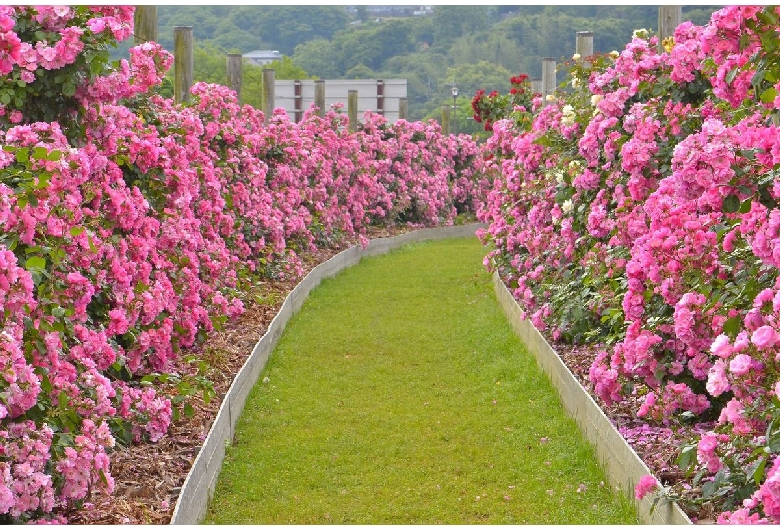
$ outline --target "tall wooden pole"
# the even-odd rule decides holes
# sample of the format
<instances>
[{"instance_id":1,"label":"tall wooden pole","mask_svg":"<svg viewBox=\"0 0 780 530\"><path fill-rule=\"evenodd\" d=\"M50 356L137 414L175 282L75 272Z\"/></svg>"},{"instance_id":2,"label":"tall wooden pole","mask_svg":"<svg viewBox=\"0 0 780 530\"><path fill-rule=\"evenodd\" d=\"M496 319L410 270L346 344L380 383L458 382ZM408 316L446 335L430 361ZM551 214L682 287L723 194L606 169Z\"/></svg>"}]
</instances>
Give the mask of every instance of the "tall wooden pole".
<instances>
[{"instance_id":1,"label":"tall wooden pole","mask_svg":"<svg viewBox=\"0 0 780 530\"><path fill-rule=\"evenodd\" d=\"M358 100L358 90L348 90L348 108L349 130L354 133L357 129Z\"/></svg>"},{"instance_id":2,"label":"tall wooden pole","mask_svg":"<svg viewBox=\"0 0 780 530\"><path fill-rule=\"evenodd\" d=\"M531 88L531 90L535 93L543 94L542 79L540 78L534 78L530 80Z\"/></svg>"},{"instance_id":3,"label":"tall wooden pole","mask_svg":"<svg viewBox=\"0 0 780 530\"><path fill-rule=\"evenodd\" d=\"M315 107L317 107L317 116L324 117L326 112L325 105L325 80L315 80L314 85L315 90L314 101Z\"/></svg>"},{"instance_id":4,"label":"tall wooden pole","mask_svg":"<svg viewBox=\"0 0 780 530\"><path fill-rule=\"evenodd\" d=\"M450 135L450 105L442 105L442 118L441 127L443 135Z\"/></svg>"},{"instance_id":5,"label":"tall wooden pole","mask_svg":"<svg viewBox=\"0 0 780 530\"><path fill-rule=\"evenodd\" d=\"M241 94L243 77L242 74L243 58L241 53L227 53L227 79L229 87L236 92L239 105L242 105L242 96Z\"/></svg>"},{"instance_id":6,"label":"tall wooden pole","mask_svg":"<svg viewBox=\"0 0 780 530\"><path fill-rule=\"evenodd\" d=\"M682 22L682 6L659 6L658 15L658 36L659 40L658 45L659 54L663 52L663 41L669 37L673 36L676 29Z\"/></svg>"},{"instance_id":7,"label":"tall wooden pole","mask_svg":"<svg viewBox=\"0 0 780 530\"><path fill-rule=\"evenodd\" d=\"M265 116L265 122L269 123L273 115L275 103L275 69L265 68L262 70L263 78L263 112Z\"/></svg>"},{"instance_id":8,"label":"tall wooden pole","mask_svg":"<svg viewBox=\"0 0 780 530\"><path fill-rule=\"evenodd\" d=\"M136 46L147 42L157 42L158 38L157 7L149 5L141 5L135 7L134 18L134 43Z\"/></svg>"},{"instance_id":9,"label":"tall wooden pole","mask_svg":"<svg viewBox=\"0 0 780 530\"><path fill-rule=\"evenodd\" d=\"M576 32L575 53L579 54L583 58L591 57L593 54L594 46L593 33L589 31Z\"/></svg>"},{"instance_id":10,"label":"tall wooden pole","mask_svg":"<svg viewBox=\"0 0 780 530\"><path fill-rule=\"evenodd\" d=\"M174 26L174 103L188 102L190 98L190 92L193 82L193 30L192 26Z\"/></svg>"},{"instance_id":11,"label":"tall wooden pole","mask_svg":"<svg viewBox=\"0 0 780 530\"><path fill-rule=\"evenodd\" d=\"M557 85L556 78L556 59L552 57L547 57L542 59L542 89L543 105L548 105L547 96L554 93Z\"/></svg>"},{"instance_id":12,"label":"tall wooden pole","mask_svg":"<svg viewBox=\"0 0 780 530\"><path fill-rule=\"evenodd\" d=\"M404 97L399 99L399 113L398 120L408 120L408 99Z\"/></svg>"}]
</instances>

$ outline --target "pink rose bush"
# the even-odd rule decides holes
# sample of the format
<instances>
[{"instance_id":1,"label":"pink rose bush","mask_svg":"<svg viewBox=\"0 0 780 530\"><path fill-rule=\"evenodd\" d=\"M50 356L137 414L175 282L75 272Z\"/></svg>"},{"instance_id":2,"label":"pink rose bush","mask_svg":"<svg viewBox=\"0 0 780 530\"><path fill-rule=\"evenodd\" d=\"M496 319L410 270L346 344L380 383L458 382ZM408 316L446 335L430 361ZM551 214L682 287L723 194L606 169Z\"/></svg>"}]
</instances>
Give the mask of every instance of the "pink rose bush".
<instances>
[{"instance_id":1,"label":"pink rose bush","mask_svg":"<svg viewBox=\"0 0 780 530\"><path fill-rule=\"evenodd\" d=\"M227 320L242 313L241 291L261 279L298 278L303 271L299 253L364 236L371 225L431 226L454 223L456 216L480 209L494 174L471 137L444 136L436 123L387 122L383 117L367 112L355 133L348 132L346 117L335 107L320 118L312 108L298 124L278 110L271 116L237 102L236 94L224 87L200 83L191 88L192 102L180 106L155 94L173 57L154 42L130 48L130 59L109 67L107 47L132 35L133 9L125 7L0 7L0 143L0 514L0 522L62 522L94 493L113 491L109 457L114 446L162 439L187 398L184 388L170 383L185 376L169 372L186 351Z\"/></svg>"},{"instance_id":2,"label":"pink rose bush","mask_svg":"<svg viewBox=\"0 0 780 530\"><path fill-rule=\"evenodd\" d=\"M659 53L657 37L638 31L623 51L573 61L567 90L549 104L535 109L531 125L519 128L511 116L494 122L487 161L502 172L478 216L490 225L481 236L495 246L485 263L502 274L534 324L557 340L598 345L600 352L589 372L594 391L608 405L631 395L639 400L636 417L664 429L696 421L713 427L681 452L680 462L702 494L688 503L714 502L723 512L722 522L778 522L775 461L780 449L780 402L777 391L780 332L780 191L777 181L780 153L777 113L780 108L780 71L776 41L780 14L771 7L735 6L718 10L704 28L683 22Z\"/></svg>"}]
</instances>

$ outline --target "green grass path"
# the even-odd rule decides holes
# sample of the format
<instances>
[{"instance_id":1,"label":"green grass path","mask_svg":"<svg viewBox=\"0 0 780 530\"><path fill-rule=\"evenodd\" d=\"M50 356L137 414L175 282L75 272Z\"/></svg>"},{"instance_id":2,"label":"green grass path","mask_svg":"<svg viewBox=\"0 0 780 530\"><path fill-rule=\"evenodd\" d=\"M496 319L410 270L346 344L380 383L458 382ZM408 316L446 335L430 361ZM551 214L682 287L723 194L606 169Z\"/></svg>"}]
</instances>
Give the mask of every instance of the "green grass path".
<instances>
[{"instance_id":1,"label":"green grass path","mask_svg":"<svg viewBox=\"0 0 780 530\"><path fill-rule=\"evenodd\" d=\"M225 462L205 523L237 524L637 524L636 513L625 496L610 489L590 447L561 406L553 388L512 331L493 294L491 279L481 263L485 250L474 237L410 245L386 255L367 259L320 285L288 325L264 371L269 381L257 384L250 395Z\"/></svg>"}]
</instances>

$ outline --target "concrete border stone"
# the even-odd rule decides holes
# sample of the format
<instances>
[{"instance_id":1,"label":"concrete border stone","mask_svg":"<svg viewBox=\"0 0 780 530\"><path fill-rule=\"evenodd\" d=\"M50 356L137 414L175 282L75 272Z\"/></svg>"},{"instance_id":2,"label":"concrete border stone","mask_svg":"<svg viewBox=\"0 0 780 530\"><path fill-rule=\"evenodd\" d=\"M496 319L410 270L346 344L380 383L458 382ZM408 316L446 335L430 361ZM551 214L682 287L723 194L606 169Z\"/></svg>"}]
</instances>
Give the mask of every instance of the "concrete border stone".
<instances>
[{"instance_id":1,"label":"concrete border stone","mask_svg":"<svg viewBox=\"0 0 780 530\"><path fill-rule=\"evenodd\" d=\"M264 335L260 338L244 365L239 371L224 398L214 422L181 488L170 524L199 524L205 517L209 501L213 495L227 446L233 440L236 425L250 391L256 382L290 318L299 310L310 293L323 279L328 278L357 263L364 257L383 254L411 243L440 239L474 236L478 228L486 228L486 224L473 224L421 229L394 237L371 240L366 248L353 246L314 268L293 290L287 297Z\"/></svg>"},{"instance_id":2,"label":"concrete border stone","mask_svg":"<svg viewBox=\"0 0 780 530\"><path fill-rule=\"evenodd\" d=\"M493 280L496 296L515 332L523 341L558 391L563 406L580 427L585 436L594 447L599 461L613 486L623 490L635 504L639 516L644 524L693 524L677 503L659 503L651 513L652 500L650 495L638 502L634 497L634 488L642 476L652 474L650 470L625 440L592 397L571 372L560 357L528 319L522 318L522 310L497 273L493 273Z\"/></svg>"}]
</instances>

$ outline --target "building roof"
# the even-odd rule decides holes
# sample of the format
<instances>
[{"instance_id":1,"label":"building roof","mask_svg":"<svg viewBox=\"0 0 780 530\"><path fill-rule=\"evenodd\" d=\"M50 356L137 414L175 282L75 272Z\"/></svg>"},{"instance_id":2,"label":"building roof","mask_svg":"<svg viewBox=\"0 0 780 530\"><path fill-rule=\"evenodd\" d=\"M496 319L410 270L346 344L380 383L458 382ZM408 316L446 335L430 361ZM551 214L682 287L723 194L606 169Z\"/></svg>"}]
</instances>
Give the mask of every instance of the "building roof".
<instances>
[{"instance_id":1,"label":"building roof","mask_svg":"<svg viewBox=\"0 0 780 530\"><path fill-rule=\"evenodd\" d=\"M256 50L243 54L243 57L251 59L280 59L283 57L278 50Z\"/></svg>"}]
</instances>

